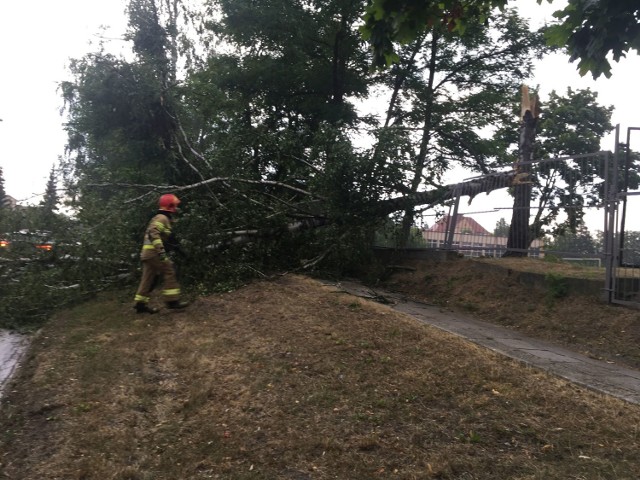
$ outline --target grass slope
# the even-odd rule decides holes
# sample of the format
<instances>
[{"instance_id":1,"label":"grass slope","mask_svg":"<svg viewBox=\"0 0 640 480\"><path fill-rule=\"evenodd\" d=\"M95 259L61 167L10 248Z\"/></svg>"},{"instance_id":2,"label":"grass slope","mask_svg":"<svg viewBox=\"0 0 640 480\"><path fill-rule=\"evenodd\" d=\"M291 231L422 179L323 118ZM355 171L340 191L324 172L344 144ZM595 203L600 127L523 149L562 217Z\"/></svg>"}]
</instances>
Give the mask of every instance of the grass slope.
<instances>
[{"instance_id":1,"label":"grass slope","mask_svg":"<svg viewBox=\"0 0 640 480\"><path fill-rule=\"evenodd\" d=\"M185 312L142 317L133 315L127 294L106 296L57 315L39 334L20 373L10 385L0 409L0 479L98 479L102 480L253 479L630 479L640 478L639 436L640 407L590 392L510 361L374 303L351 297L309 278L289 275L270 281L260 281L230 293L201 298Z\"/></svg>"},{"instance_id":2,"label":"grass slope","mask_svg":"<svg viewBox=\"0 0 640 480\"><path fill-rule=\"evenodd\" d=\"M594 292L593 286L604 288L604 269L583 268L573 264L557 263L528 258L504 258L499 259L454 259L443 262L423 260L398 262L412 269L396 271L382 283L386 288L401 292L414 299L473 315L483 320L517 330L529 335L567 347L594 358L627 365L633 368L640 368L640 310L603 303L600 292ZM595 279L587 292L580 291L580 285L567 289L570 278ZM537 274L540 280L534 283L526 277L528 273Z\"/></svg>"}]
</instances>

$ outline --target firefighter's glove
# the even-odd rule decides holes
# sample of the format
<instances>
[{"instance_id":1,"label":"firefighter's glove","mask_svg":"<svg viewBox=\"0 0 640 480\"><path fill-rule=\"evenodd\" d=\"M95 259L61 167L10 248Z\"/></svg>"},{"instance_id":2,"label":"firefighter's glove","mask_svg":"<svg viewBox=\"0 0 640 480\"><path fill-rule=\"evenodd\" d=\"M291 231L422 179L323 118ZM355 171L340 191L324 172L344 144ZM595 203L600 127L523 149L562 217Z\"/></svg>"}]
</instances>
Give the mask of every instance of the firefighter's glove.
<instances>
[{"instance_id":1,"label":"firefighter's glove","mask_svg":"<svg viewBox=\"0 0 640 480\"><path fill-rule=\"evenodd\" d=\"M160 260L164 262L169 261L170 261L170 259L167 255L166 253L161 253L160 256Z\"/></svg>"}]
</instances>

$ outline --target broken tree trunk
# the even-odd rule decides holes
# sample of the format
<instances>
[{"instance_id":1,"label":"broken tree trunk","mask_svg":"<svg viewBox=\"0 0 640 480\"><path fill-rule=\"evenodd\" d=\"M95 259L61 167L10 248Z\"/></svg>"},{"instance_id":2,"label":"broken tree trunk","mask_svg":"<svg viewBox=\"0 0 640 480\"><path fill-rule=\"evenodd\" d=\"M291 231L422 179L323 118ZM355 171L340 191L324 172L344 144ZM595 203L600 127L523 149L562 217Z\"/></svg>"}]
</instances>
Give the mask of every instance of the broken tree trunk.
<instances>
[{"instance_id":1,"label":"broken tree trunk","mask_svg":"<svg viewBox=\"0 0 640 480\"><path fill-rule=\"evenodd\" d=\"M463 182L444 186L440 188L396 198L378 201L372 208L372 214L378 218L383 218L390 214L410 207L421 206L431 207L444 204L457 196L468 196L472 198L481 193L489 193L496 190L513 186L517 180L516 171L499 172ZM319 216L296 220L282 228L255 230L247 230L228 232L222 236L219 241L209 246L208 249L219 250L235 245L247 244L260 239L279 236L286 233L290 234L327 225L333 222L327 216Z\"/></svg>"},{"instance_id":2,"label":"broken tree trunk","mask_svg":"<svg viewBox=\"0 0 640 480\"><path fill-rule=\"evenodd\" d=\"M495 190L510 187L515 184L518 178L516 170L509 172L498 172L455 184L448 185L432 190L420 192L401 197L378 201L374 210L378 216L385 216L404 209L410 207L422 206L427 208L443 204L457 196L468 196L472 198L481 193L489 193Z\"/></svg>"},{"instance_id":3,"label":"broken tree trunk","mask_svg":"<svg viewBox=\"0 0 640 480\"><path fill-rule=\"evenodd\" d=\"M514 201L512 217L509 232L505 257L522 257L527 256L527 251L532 240L529 227L529 221L532 190L531 173L532 167L534 139L535 139L537 122L540 111L540 106L535 95L529 95L528 87L523 85L522 89L520 134L519 141L519 157L514 167L515 172L514 187Z\"/></svg>"}]
</instances>

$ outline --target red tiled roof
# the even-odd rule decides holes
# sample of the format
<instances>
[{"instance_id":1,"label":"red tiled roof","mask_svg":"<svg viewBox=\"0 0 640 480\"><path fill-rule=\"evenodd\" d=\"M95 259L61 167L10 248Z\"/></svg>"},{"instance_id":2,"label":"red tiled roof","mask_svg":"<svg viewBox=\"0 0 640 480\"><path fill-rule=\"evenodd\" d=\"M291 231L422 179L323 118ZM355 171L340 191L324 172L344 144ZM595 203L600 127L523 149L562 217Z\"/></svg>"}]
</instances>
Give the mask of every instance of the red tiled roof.
<instances>
[{"instance_id":1,"label":"red tiled roof","mask_svg":"<svg viewBox=\"0 0 640 480\"><path fill-rule=\"evenodd\" d=\"M469 233L479 235L492 235L488 231L473 219L458 213L456 221L455 233ZM448 214L433 225L433 226L425 230L429 232L446 232L450 223L450 217Z\"/></svg>"}]
</instances>

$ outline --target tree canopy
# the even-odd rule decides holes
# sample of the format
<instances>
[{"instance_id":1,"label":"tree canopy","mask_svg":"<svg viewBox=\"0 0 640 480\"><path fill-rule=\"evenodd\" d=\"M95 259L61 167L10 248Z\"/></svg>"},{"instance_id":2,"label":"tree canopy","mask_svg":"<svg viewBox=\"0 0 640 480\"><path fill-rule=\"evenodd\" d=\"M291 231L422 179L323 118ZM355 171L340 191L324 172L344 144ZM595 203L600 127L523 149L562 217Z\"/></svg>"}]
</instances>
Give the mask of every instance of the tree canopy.
<instances>
[{"instance_id":1,"label":"tree canopy","mask_svg":"<svg viewBox=\"0 0 640 480\"><path fill-rule=\"evenodd\" d=\"M45 299L77 287L80 294L101 288L112 279L134 278L143 230L160 194L171 192L180 196L182 212L174 229L189 256L179 262L185 286L197 289L227 288L263 271L325 269L338 274L350 273L370 261L371 247L376 238L406 246L420 244L421 236L415 220L423 209L445 209L457 195L473 196L491 189L512 187L515 171L504 172L504 165L512 164L518 126L514 112L520 87L530 77L535 60L547 51L542 32L534 32L514 10L491 11L499 2L470 2L467 9L453 11L455 3L446 1L436 9L450 13L447 22L438 21L396 49L397 61L388 69L371 71L372 54L360 31L368 2L347 0L208 0L192 10L192 4L178 0L131 0L128 10L130 56L116 56L101 48L71 62L72 79L60 85L67 111L68 152L55 173L60 172L73 217L64 222L55 212L57 179L51 171L45 203L33 212L50 212L49 218L59 221L60 258L79 259L45 275L70 274L62 290L39 291ZM607 112L596 105L593 94L569 91L567 95L552 95L540 125L539 155L558 155L595 149L601 132L609 128ZM537 172L535 193L550 205L562 205L559 189L544 190L544 172ZM459 172L488 175L491 181L460 182L455 179ZM29 288L38 289L44 271L34 269ZM547 226L541 218L534 228Z\"/></svg>"},{"instance_id":2,"label":"tree canopy","mask_svg":"<svg viewBox=\"0 0 640 480\"><path fill-rule=\"evenodd\" d=\"M589 72L596 78L603 74L609 78L611 66L608 58L610 54L616 62L632 48L640 53L640 5L634 0L569 0L567 6L553 14L560 22L545 29L547 38L550 45L567 49L571 61L579 60L578 70L582 76ZM436 25L446 25L449 30L456 33L463 33L470 22L490 23L495 15L495 8L502 9L507 5L507 0L494 0L472 1L463 0L429 1L401 0L371 0L368 5L364 18L363 35L370 42L373 53L373 63L377 66L387 66L398 60L395 43L406 44ZM537 0L539 4L544 0Z\"/></svg>"},{"instance_id":3,"label":"tree canopy","mask_svg":"<svg viewBox=\"0 0 640 480\"><path fill-rule=\"evenodd\" d=\"M610 55L617 63L630 49L640 53L640 4L635 0L602 0L598 1L582 0L569 0L568 5L553 15L560 20L559 24L550 26L545 33L551 45L566 48L570 55L570 61L578 60L578 70L582 76L589 72L597 79L602 73L607 77L611 77Z\"/></svg>"},{"instance_id":4,"label":"tree canopy","mask_svg":"<svg viewBox=\"0 0 640 480\"><path fill-rule=\"evenodd\" d=\"M131 0L128 10L130 56L116 56L101 48L71 62L72 79L61 85L67 111L68 151L59 169L74 218L64 227L74 231L69 258L100 259L91 269L69 269L82 280L80 289L101 288L106 279L136 276L136 258L147 217L155 211L159 194L177 193L184 208L174 229L190 256L179 261L186 288L226 288L267 270L327 269L342 275L368 263L375 237L415 246L420 237L415 217L424 209L444 209L457 194L473 196L490 189L511 187L515 172L503 172L513 146L515 93L530 76L535 60L547 51L542 33L533 31L511 8L492 14L488 25L483 16L495 2L459 12L447 22L434 22L430 28L396 49L397 62L385 70L371 71L372 54L360 31L367 1L335 0L210 0L191 10L187 1ZM575 110L587 111L590 98L575 98L549 128L561 132ZM450 183L458 171L493 175L492 182ZM551 133L543 148L558 152L564 144ZM597 142L598 129L593 127L592 144ZM382 229L392 230L394 235L380 235ZM594 116L594 125L605 117Z\"/></svg>"},{"instance_id":5,"label":"tree canopy","mask_svg":"<svg viewBox=\"0 0 640 480\"><path fill-rule=\"evenodd\" d=\"M397 50L397 62L388 71L370 72L371 55L359 29L367 3L338 0L249 2L221 0L208 2L202 11L190 12L177 0L170 4L153 0L134 0L129 7L133 62L97 51L71 63L75 80L62 85L69 112L69 156L63 168L81 220L92 224L102 213L100 206L111 204L149 205L156 194L171 190L185 198L186 212L181 224L185 230L202 232L192 245L206 252L209 247L257 241L258 232L268 232L291 252L287 237L312 225L325 225L324 234L308 236L307 243L298 241L300 258L318 258L340 245L366 245L373 230L395 212L402 218L403 237L408 240L418 205L443 203L451 196L441 181L449 171L462 167L476 173L491 173L505 155L502 134L513 126L513 94L530 75L534 60L545 52L544 39L510 9L488 15L502 1L477 2L457 11L455 2L445 2L430 14L449 14L449 23L436 22ZM385 113L379 117L367 115L356 106L380 91L385 92L386 104L376 106ZM135 248L135 227L146 212L134 210L119 227ZM198 19L196 37L180 42L192 30L184 19Z\"/></svg>"}]
</instances>

